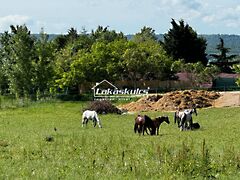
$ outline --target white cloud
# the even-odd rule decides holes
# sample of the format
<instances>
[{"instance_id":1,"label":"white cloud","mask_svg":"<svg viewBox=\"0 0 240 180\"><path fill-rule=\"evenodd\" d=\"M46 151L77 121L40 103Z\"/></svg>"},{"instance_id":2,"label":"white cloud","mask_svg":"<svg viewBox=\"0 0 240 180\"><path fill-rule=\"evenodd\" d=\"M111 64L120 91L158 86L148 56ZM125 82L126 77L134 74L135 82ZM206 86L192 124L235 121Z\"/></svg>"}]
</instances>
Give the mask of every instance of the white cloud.
<instances>
[{"instance_id":1,"label":"white cloud","mask_svg":"<svg viewBox=\"0 0 240 180\"><path fill-rule=\"evenodd\" d=\"M28 24L26 23L30 22L30 18L28 16L18 15L7 15L9 16L0 17L0 32L9 30L10 25L19 25Z\"/></svg>"},{"instance_id":2,"label":"white cloud","mask_svg":"<svg viewBox=\"0 0 240 180\"><path fill-rule=\"evenodd\" d=\"M11 24L18 25L26 24L31 32L38 33L42 27L50 33L65 33L71 27L75 27L79 29L84 26L89 30L94 29L99 25L108 25L118 31L124 31L124 33L136 33L144 25L149 26L161 32L165 32L170 26L171 18L178 20L182 19L191 26L204 33L219 33L219 31L229 33L239 33L240 23L240 7L239 0L218 0L159 0L106 0L53 0L42 0L38 6L31 0L25 0L24 3L16 0L4 1L2 6L6 7L0 11L0 33L8 29ZM13 3L15 4L14 8L9 5ZM8 15L10 14L20 14L18 15Z\"/></svg>"},{"instance_id":3,"label":"white cloud","mask_svg":"<svg viewBox=\"0 0 240 180\"><path fill-rule=\"evenodd\" d=\"M215 21L216 19L215 15L205 15L207 16L203 16L202 19L203 21L207 23L211 23Z\"/></svg>"},{"instance_id":4,"label":"white cloud","mask_svg":"<svg viewBox=\"0 0 240 180\"><path fill-rule=\"evenodd\" d=\"M209 24L210 25L215 26L220 24L223 26L235 28L240 27L240 6L235 6L237 7L230 7L226 8L220 7L216 9L212 12L207 14L202 17L203 22L205 22Z\"/></svg>"},{"instance_id":5,"label":"white cloud","mask_svg":"<svg viewBox=\"0 0 240 180\"><path fill-rule=\"evenodd\" d=\"M190 9L188 10L192 9L197 10L195 9L200 9L202 7L202 3L197 0L189 0L191 1L187 0L161 0L160 3L157 1L156 4L162 4L164 7L165 8L169 7L169 9L175 10L179 8Z\"/></svg>"}]
</instances>

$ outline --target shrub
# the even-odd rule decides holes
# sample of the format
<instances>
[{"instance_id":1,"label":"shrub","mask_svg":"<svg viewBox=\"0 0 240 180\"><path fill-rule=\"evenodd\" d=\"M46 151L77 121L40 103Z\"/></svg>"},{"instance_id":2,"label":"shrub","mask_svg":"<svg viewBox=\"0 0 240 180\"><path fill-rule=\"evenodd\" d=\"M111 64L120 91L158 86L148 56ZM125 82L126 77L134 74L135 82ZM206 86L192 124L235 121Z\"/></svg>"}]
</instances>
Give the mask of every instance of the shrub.
<instances>
[{"instance_id":1,"label":"shrub","mask_svg":"<svg viewBox=\"0 0 240 180\"><path fill-rule=\"evenodd\" d=\"M105 100L101 101L95 101L91 102L87 108L85 109L92 110L93 110L100 114L114 113L121 114L121 110L119 109L115 106L109 101Z\"/></svg>"}]
</instances>

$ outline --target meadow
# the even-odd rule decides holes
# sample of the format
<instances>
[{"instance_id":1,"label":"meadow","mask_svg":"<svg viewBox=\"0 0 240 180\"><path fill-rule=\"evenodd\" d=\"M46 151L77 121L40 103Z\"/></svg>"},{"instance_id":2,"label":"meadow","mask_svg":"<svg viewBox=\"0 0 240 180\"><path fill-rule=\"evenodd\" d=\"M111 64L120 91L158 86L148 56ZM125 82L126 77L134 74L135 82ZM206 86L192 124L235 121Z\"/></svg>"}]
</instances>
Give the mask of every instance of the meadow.
<instances>
[{"instance_id":1,"label":"meadow","mask_svg":"<svg viewBox=\"0 0 240 180\"><path fill-rule=\"evenodd\" d=\"M90 122L86 128L81 128L81 113L86 104L82 102L54 102L31 103L20 106L5 106L1 102L0 119L0 179L194 179L240 179L240 140L239 136L240 120L240 107L213 108L205 109L198 109L198 116L193 117L194 122L199 122L201 126L200 130L180 132L173 120L173 112L142 112L142 114L147 114L151 117L154 117L165 114L170 117L171 124L163 123L160 128L160 136L140 136L133 132L134 119L137 114L118 115L112 114L100 115L102 122L103 128L93 127Z\"/></svg>"}]
</instances>

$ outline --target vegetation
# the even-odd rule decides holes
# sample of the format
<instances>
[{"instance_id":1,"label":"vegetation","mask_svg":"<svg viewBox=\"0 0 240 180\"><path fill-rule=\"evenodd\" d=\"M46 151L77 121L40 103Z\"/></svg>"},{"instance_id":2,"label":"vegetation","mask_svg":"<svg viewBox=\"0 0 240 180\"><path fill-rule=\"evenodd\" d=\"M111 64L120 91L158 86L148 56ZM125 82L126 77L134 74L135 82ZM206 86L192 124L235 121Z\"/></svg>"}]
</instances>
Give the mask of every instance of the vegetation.
<instances>
[{"instance_id":1,"label":"vegetation","mask_svg":"<svg viewBox=\"0 0 240 180\"><path fill-rule=\"evenodd\" d=\"M175 60L182 59L186 63L195 63L199 61L203 63L202 64L206 65L207 61L205 52L207 44L205 39L201 37L198 37L196 32L187 24L185 25L184 21L182 20L179 21L178 25L174 19L172 19L171 24L172 24L172 28L168 31L168 33L164 35L164 42L162 43L164 47L168 54L172 56Z\"/></svg>"},{"instance_id":2,"label":"vegetation","mask_svg":"<svg viewBox=\"0 0 240 180\"><path fill-rule=\"evenodd\" d=\"M194 63L182 63L182 61L176 61L172 64L172 68L175 69L176 72L184 72L188 74L188 78L190 79L193 84L192 85L193 87L197 87L201 85L203 83L207 83L212 82L218 73L221 72L219 68L216 66L210 65L206 67L200 62Z\"/></svg>"},{"instance_id":3,"label":"vegetation","mask_svg":"<svg viewBox=\"0 0 240 180\"><path fill-rule=\"evenodd\" d=\"M239 124L239 108L201 109L197 117L193 117L194 122L199 122L201 126L201 130L180 132L173 122L173 113L164 112L164 114L169 115L171 123L161 125L159 136L140 136L133 133L133 126L135 115L117 115L109 114L100 116L104 128L94 128L90 122L86 128L82 128L80 123L81 113L86 104L78 103L65 103L59 102L39 103L39 102L22 107L16 108L5 108L0 111L1 120L0 133L0 144L1 158L0 175L1 179L80 179L186 179L210 179L214 178L225 179L239 179L240 175L240 150L240 144L238 136ZM146 114L152 117L162 115L163 112L154 112ZM1 108L5 107L5 101L2 101Z\"/></svg>"},{"instance_id":4,"label":"vegetation","mask_svg":"<svg viewBox=\"0 0 240 180\"><path fill-rule=\"evenodd\" d=\"M207 41L202 37L198 37L196 32L182 21L178 24L172 19L173 28L164 36L164 43L159 42L153 29L149 27L144 27L130 40L120 32L100 26L88 34L84 29L79 34L75 28L70 28L67 34L51 39L42 29L38 38L32 35L29 29L24 25L11 26L9 31L0 35L0 93L6 96L0 96L0 175L1 179L92 179L156 179L229 178L238 179L240 175L240 154L239 149L240 143L237 137L239 126L239 108L205 109L200 111L199 115L196 119L202 127L199 131L192 131L180 132L174 123L161 126L160 136L139 136L133 133L133 124L134 114L124 115L111 114L100 115L103 122L103 128L93 128L90 123L87 128L82 128L80 123L82 110L86 108L87 104L80 102L62 102L55 100L44 101L49 97L61 93L69 94L70 89L76 89L83 83L100 81L106 78L110 81L125 80L132 80L133 84L140 80L169 80L174 79L177 72L192 72L194 82L199 83L210 81L219 70L214 66L207 66L205 50ZM110 113L119 111L115 106L111 106L106 102L97 103L88 106L101 113L111 108ZM148 115L154 117L163 113L149 111ZM239 73L239 66L235 65L235 70ZM172 113L164 112L170 116L172 122Z\"/></svg>"},{"instance_id":5,"label":"vegetation","mask_svg":"<svg viewBox=\"0 0 240 180\"><path fill-rule=\"evenodd\" d=\"M0 90L1 94L9 94L14 95L17 99L28 98L33 100L37 100L60 93L69 94L70 89L77 89L88 82L98 82L107 79L112 82L122 80L132 80L132 87L136 86L136 82L142 80L169 80L176 79L176 72L194 71L194 77L207 77L197 82L211 81L216 73L216 66L207 66L205 50L206 50L206 40L198 35L189 25L185 25L183 20L179 21L179 24L172 20L172 27L167 34L164 35L164 42L160 43L153 29L149 27L144 27L129 40L120 32L100 26L95 30L88 34L84 29L79 34L75 28L69 28L67 35L60 35L54 39L49 39L49 35L45 34L43 28L37 38L32 35L29 29L24 25L10 26L11 31L1 34L0 39ZM200 71L192 70L195 68L186 68L184 67L197 67ZM182 68L176 68L180 62ZM75 91L80 93L80 90Z\"/></svg>"},{"instance_id":6,"label":"vegetation","mask_svg":"<svg viewBox=\"0 0 240 180\"><path fill-rule=\"evenodd\" d=\"M231 73L232 71L231 67L233 64L237 64L239 62L237 61L230 61L235 58L236 58L237 55L232 55L228 56L227 53L229 53L230 49L225 47L224 45L224 41L221 37L220 39L220 43L218 44L216 49L220 51L220 54L211 54L209 55L213 57L217 60L215 61L211 61L210 64L214 64L218 66L221 70L222 72Z\"/></svg>"},{"instance_id":7,"label":"vegetation","mask_svg":"<svg viewBox=\"0 0 240 180\"><path fill-rule=\"evenodd\" d=\"M53 49L51 48L51 44L48 40L48 36L42 32L39 39L37 40L31 36L30 32L27 27L23 25L24 26L11 26L11 33L6 32L0 37L1 49L0 48L1 59L2 79L4 86L2 90L4 92L9 91L17 97L15 98L24 97L28 97L33 94L32 99L36 99L39 94L43 95L51 86L51 82L53 81L53 68L52 64L53 54Z\"/></svg>"},{"instance_id":8,"label":"vegetation","mask_svg":"<svg viewBox=\"0 0 240 180\"><path fill-rule=\"evenodd\" d=\"M235 64L234 66L233 64L233 69L234 69L236 73L240 73L240 64ZM236 82L239 87L240 85L240 78L238 78Z\"/></svg>"}]
</instances>

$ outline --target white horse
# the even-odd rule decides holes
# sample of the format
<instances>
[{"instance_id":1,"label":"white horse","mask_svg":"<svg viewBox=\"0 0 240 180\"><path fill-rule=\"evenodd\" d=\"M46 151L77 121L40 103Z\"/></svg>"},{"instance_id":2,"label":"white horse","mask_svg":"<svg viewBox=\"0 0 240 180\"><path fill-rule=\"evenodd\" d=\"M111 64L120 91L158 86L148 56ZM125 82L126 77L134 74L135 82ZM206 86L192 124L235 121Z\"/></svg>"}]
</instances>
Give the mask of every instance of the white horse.
<instances>
[{"instance_id":1,"label":"white horse","mask_svg":"<svg viewBox=\"0 0 240 180\"><path fill-rule=\"evenodd\" d=\"M99 127L99 128L103 128L102 127L101 123L100 118L99 119L96 111L87 110L83 112L82 117L82 127L84 127L84 123L86 126L88 122L88 120L92 120L95 128L96 124L97 123Z\"/></svg>"},{"instance_id":2,"label":"white horse","mask_svg":"<svg viewBox=\"0 0 240 180\"><path fill-rule=\"evenodd\" d=\"M179 127L181 131L184 130L188 129L188 128L192 129L193 122L192 119L192 114L195 113L197 117L197 113L196 108L192 108L194 109L187 109L183 111L176 111L175 114L174 119L176 124L176 122L178 123L178 127Z\"/></svg>"}]
</instances>

